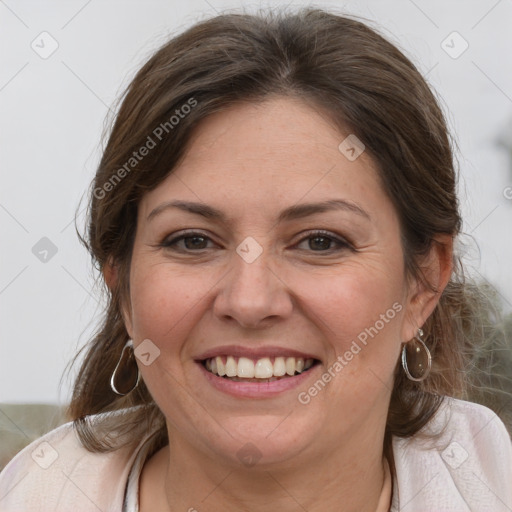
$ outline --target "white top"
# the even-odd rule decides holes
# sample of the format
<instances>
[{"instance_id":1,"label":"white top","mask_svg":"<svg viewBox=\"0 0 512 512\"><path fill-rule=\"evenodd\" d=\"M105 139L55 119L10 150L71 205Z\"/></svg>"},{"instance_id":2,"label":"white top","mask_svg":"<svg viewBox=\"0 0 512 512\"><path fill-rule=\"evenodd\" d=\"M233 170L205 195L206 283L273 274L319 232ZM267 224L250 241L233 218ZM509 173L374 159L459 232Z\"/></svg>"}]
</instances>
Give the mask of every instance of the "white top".
<instances>
[{"instance_id":1,"label":"white top","mask_svg":"<svg viewBox=\"0 0 512 512\"><path fill-rule=\"evenodd\" d=\"M393 449L397 476L393 483L391 512L512 512L512 445L509 434L500 419L484 406L447 398L435 416L422 432L409 439L393 438ZM87 512L98 510L104 512L138 512L138 487L140 474L148 453L150 432L137 444L105 454L91 453L82 447L71 423L67 423L32 443L20 452L0 474L0 512L34 512L38 511Z\"/></svg>"}]
</instances>

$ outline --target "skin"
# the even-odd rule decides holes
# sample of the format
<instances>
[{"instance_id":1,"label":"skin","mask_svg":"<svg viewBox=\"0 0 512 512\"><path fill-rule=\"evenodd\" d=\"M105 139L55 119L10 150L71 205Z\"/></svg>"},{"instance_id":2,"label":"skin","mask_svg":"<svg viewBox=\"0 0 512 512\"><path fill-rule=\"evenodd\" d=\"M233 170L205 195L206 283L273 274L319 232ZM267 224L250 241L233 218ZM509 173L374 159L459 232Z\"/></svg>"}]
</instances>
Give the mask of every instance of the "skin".
<instances>
[{"instance_id":1,"label":"skin","mask_svg":"<svg viewBox=\"0 0 512 512\"><path fill-rule=\"evenodd\" d=\"M422 265L437 293L405 276L397 213L382 187L373 162L366 151L352 163L337 148L346 136L310 106L291 98L275 97L258 104L241 104L210 116L199 125L181 163L165 181L144 196L140 204L130 274L130 296L122 315L136 347L148 338L160 349L160 356L149 366L138 363L143 379L166 418L170 444L151 457L144 466L140 486L140 510L278 511L340 511L375 511L383 483L383 438L394 372L403 342L410 340L432 312L451 273L451 238L440 238ZM209 385L194 359L203 351L225 344L261 346L276 345L314 354L322 363L311 370L305 385L272 398L254 399L228 396ZM396 302L403 307L307 406L298 402L297 394L308 389L358 337ZM278 213L291 205L343 198L359 206L369 217L351 210L334 210L277 223ZM226 224L170 207L148 220L148 215L161 204L176 199L205 203L226 213ZM264 252L250 264L237 254L236 247L247 237L254 237ZM162 247L162 242L185 229L193 229L208 237L186 247L183 240L173 247ZM251 468L244 465L236 454L248 441L256 447L261 458ZM310 231L319 229L328 230L332 237L318 241ZM112 267L104 277L115 287L116 272ZM349 245L336 243L336 238L348 240Z\"/></svg>"}]
</instances>

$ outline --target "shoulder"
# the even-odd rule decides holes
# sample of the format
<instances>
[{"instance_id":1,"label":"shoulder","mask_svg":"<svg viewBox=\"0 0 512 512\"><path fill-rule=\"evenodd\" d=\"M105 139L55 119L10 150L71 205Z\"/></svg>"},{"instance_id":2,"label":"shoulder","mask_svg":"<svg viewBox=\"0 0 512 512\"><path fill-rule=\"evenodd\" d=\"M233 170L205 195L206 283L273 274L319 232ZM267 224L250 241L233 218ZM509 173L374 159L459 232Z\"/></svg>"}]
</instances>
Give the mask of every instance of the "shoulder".
<instances>
[{"instance_id":1,"label":"shoulder","mask_svg":"<svg viewBox=\"0 0 512 512\"><path fill-rule=\"evenodd\" d=\"M395 489L402 508L407 503L417 512L432 510L455 511L460 512L473 510L498 512L512 510L512 444L510 436L503 423L493 411L480 405L446 397L437 413L421 432L409 439L394 438L393 445L397 477Z\"/></svg>"},{"instance_id":2,"label":"shoulder","mask_svg":"<svg viewBox=\"0 0 512 512\"><path fill-rule=\"evenodd\" d=\"M128 476L140 444L131 445L108 453L92 453L82 445L71 422L63 425L30 444L14 457L0 474L0 510L7 512L23 511L72 510L79 512L95 509L106 510L121 510Z\"/></svg>"}]
</instances>

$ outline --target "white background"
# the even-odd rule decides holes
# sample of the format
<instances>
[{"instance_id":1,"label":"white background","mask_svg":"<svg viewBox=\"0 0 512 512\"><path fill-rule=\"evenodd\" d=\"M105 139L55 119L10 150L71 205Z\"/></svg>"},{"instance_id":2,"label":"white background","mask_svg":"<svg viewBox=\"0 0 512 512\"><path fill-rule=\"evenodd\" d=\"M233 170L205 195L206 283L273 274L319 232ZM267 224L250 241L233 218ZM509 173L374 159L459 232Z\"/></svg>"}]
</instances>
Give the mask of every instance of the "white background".
<instances>
[{"instance_id":1,"label":"white background","mask_svg":"<svg viewBox=\"0 0 512 512\"><path fill-rule=\"evenodd\" d=\"M69 378L59 383L66 365L79 347L86 342L98 318L98 296L88 255L76 236L73 220L80 201L91 180L100 154L100 139L108 109L141 64L168 37L203 19L229 9L239 9L242 3L217 0L163 1L66 0L61 2L0 0L0 402L66 402L69 396ZM511 161L497 141L512 142L512 0L450 0L370 0L308 4L364 16L412 58L441 97L452 129L459 143L461 174L460 190L464 221L466 259L474 275L499 287L506 310L512 310L512 199L505 199L504 190L512 185ZM440 45L455 30L470 44L461 56L453 60ZM42 31L47 31L59 46L51 56L44 60L31 47L32 40L41 46ZM49 237L58 252L44 264L31 251L40 238ZM267 5L295 7L307 3L293 2L243 3L248 12ZM79 227L83 227L83 215L78 215Z\"/></svg>"}]
</instances>

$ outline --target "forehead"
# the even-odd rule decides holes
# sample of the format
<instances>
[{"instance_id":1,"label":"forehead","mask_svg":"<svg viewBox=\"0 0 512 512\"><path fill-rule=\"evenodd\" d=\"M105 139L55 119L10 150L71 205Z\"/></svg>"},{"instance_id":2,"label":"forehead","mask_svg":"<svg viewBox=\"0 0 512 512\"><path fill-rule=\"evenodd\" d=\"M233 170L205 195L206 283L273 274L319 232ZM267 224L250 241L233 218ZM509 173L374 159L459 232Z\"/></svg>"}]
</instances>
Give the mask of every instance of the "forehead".
<instances>
[{"instance_id":1,"label":"forehead","mask_svg":"<svg viewBox=\"0 0 512 512\"><path fill-rule=\"evenodd\" d=\"M386 199L373 161L365 151L354 159L347 158L346 147L339 145L351 134L341 132L329 118L305 103L295 99L277 97L258 103L241 103L209 116L200 123L193 134L181 161L164 182L144 197L142 206L146 213L158 203L175 197L213 204L226 210L239 206L245 211L268 211L295 203L317 201L335 197L366 202L378 206L378 202Z\"/></svg>"}]
</instances>

